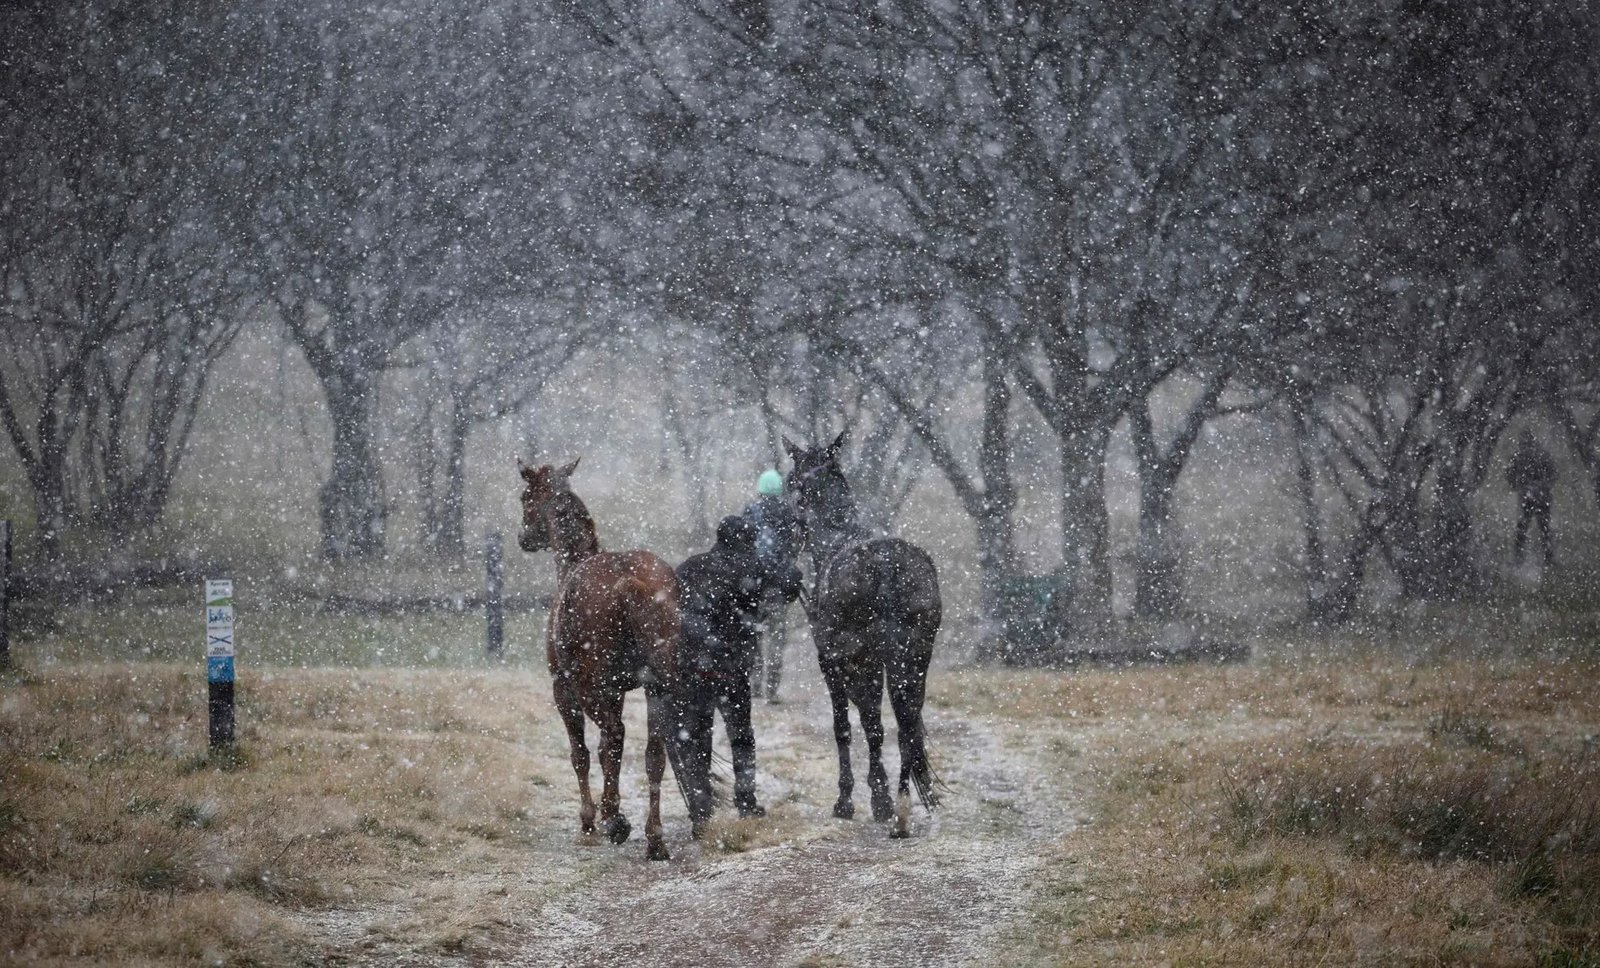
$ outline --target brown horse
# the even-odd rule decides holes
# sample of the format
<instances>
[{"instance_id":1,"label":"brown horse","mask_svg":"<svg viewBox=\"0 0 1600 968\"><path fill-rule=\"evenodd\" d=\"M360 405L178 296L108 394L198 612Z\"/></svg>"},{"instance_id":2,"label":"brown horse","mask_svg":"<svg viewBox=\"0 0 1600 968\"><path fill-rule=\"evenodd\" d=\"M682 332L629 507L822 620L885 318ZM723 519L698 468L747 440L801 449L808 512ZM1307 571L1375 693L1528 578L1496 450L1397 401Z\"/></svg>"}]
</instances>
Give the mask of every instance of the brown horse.
<instances>
[{"instance_id":1,"label":"brown horse","mask_svg":"<svg viewBox=\"0 0 1600 968\"><path fill-rule=\"evenodd\" d=\"M619 777L624 739L623 709L625 693L642 685L646 691L648 734L645 759L650 790L646 835L648 860L669 860L660 822L660 787L669 740L676 741L674 702L680 632L677 582L673 569L660 558L642 549L617 553L600 551L593 521L583 503L569 488L568 479L579 463L575 460L561 469L521 467L523 520L519 544L528 553L551 549L557 564L557 591L551 604L547 628L547 655L556 705L566 727L581 798L580 823L584 834L594 834L596 815L589 782L589 752L585 742L585 715L600 729L599 755L605 782L598 815L612 843L625 843L632 829L620 809Z\"/></svg>"}]
</instances>

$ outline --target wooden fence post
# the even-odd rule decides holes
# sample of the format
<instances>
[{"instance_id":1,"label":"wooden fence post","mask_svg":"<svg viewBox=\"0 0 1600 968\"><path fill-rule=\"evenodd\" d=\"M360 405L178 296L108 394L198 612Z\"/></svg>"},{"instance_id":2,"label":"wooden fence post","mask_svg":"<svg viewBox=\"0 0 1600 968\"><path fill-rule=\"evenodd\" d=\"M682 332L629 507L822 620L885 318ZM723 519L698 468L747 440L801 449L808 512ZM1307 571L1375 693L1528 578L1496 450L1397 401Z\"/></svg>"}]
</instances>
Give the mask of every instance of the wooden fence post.
<instances>
[{"instance_id":1,"label":"wooden fence post","mask_svg":"<svg viewBox=\"0 0 1600 968\"><path fill-rule=\"evenodd\" d=\"M502 535L497 531L486 534L486 594L487 632L486 653L490 659L500 659L504 655L503 574Z\"/></svg>"}]
</instances>

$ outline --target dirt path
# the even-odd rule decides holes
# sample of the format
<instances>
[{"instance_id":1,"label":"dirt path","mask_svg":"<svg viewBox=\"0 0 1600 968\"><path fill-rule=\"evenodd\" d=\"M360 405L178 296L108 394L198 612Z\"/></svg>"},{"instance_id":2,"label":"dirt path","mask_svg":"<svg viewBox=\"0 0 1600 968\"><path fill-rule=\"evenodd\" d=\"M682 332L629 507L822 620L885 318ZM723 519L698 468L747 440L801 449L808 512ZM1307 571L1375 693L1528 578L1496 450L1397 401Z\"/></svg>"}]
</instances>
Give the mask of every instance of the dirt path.
<instances>
[{"instance_id":1,"label":"dirt path","mask_svg":"<svg viewBox=\"0 0 1600 968\"><path fill-rule=\"evenodd\" d=\"M663 814L672 861L648 864L643 858L642 699L630 699L623 779L624 811L634 823L635 837L622 846L576 838L576 796L557 720L532 724L527 753L549 784L534 789L535 830L530 838L486 865L443 854L425 868L397 873L394 894L383 903L301 913L300 922L322 943L328 962L439 968L446 965L595 966L936 966L992 963L995 943L1028 911L1031 878L1049 852L1043 848L1078 823L1073 791L1042 790L1037 741L1009 722L986 722L932 707L925 710L932 760L948 788L944 804L932 815L917 807L910 840L888 840L888 825L869 821L864 742L856 729L856 821L839 821L830 816L838 780L828 701L808 643L792 642L783 705L757 704L758 794L770 813L762 820L733 821L720 813L709 843L694 843L674 787ZM899 770L892 716L886 708L885 764L892 779ZM935 668L933 676L960 676L960 670ZM727 754L719 720L717 746ZM474 939L456 951L453 938Z\"/></svg>"},{"instance_id":2,"label":"dirt path","mask_svg":"<svg viewBox=\"0 0 1600 968\"><path fill-rule=\"evenodd\" d=\"M773 809L770 821L747 821L742 829L756 839L779 832L782 841L732 854L685 842L683 823L667 825L675 860L665 864L644 864L636 841L617 851L620 862L582 888L552 900L516 928L524 943L509 963L526 965L602 966L613 965L953 965L980 963L997 934L1026 911L1029 879L1046 852L1038 848L1074 824L1071 802L1042 795L1029 781L1037 776L1018 737L1001 736L1004 728L930 709L927 715L934 759L951 791L936 815L917 810L912 840L890 841L884 823L834 820L830 812L836 778L826 696L814 669L804 669L787 684L788 703L756 709L763 798ZM870 816L864 781L857 774L857 818ZM636 794L625 807L636 821L643 815L642 802ZM895 776L898 755L891 753L885 763ZM892 728L885 749L894 750Z\"/></svg>"}]
</instances>

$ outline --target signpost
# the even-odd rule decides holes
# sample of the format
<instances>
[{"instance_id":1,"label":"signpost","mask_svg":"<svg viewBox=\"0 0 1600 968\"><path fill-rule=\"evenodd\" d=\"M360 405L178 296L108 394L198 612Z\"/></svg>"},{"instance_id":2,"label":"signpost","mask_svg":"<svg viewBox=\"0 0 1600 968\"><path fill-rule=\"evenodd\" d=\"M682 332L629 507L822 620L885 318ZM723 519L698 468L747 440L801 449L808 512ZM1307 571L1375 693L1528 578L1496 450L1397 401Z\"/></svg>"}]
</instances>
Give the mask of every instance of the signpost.
<instances>
[{"instance_id":1,"label":"signpost","mask_svg":"<svg viewBox=\"0 0 1600 968\"><path fill-rule=\"evenodd\" d=\"M234 743L235 723L234 689L235 679L235 648L233 586L232 579L209 579L205 581L206 651L209 718L209 745L214 750L230 746Z\"/></svg>"}]
</instances>

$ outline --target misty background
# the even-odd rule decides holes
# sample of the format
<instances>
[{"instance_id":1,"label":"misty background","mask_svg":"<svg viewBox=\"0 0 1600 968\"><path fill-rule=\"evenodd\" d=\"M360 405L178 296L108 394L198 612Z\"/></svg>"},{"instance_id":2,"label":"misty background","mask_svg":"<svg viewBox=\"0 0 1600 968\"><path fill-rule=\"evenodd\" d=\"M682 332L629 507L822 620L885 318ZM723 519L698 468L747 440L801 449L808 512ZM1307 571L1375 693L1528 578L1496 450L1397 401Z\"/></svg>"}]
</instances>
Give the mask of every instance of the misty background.
<instances>
[{"instance_id":1,"label":"misty background","mask_svg":"<svg viewBox=\"0 0 1600 968\"><path fill-rule=\"evenodd\" d=\"M265 585L386 597L478 593L485 533L519 526L517 462L583 461L572 485L593 509L604 547L646 546L675 561L707 546L718 518L748 505L760 470L780 464L781 440L821 441L848 430L845 468L875 523L929 547L948 590L950 626L987 656L1030 662L1133 623L1344 623L1360 615L1473 601L1531 611L1593 604L1600 469L1599 21L1588 3L1043 3L1030 0L613 0L577 3L124 3L8 4L0 53L0 516L14 520L22 591L43 610L89 592L226 571ZM1504 473L1524 433L1555 461L1552 563L1521 563L1513 551L1519 501ZM513 591L547 591L550 565L511 553Z\"/></svg>"}]
</instances>

